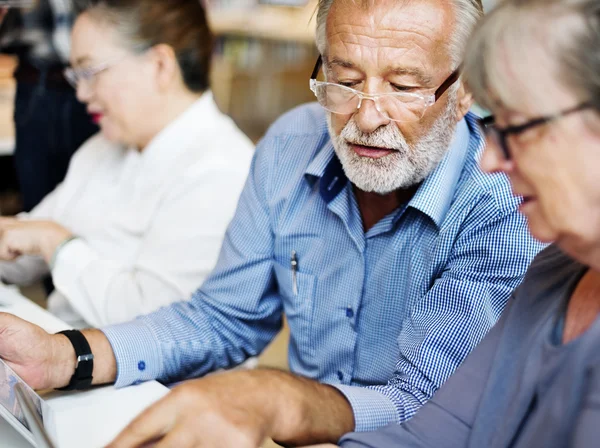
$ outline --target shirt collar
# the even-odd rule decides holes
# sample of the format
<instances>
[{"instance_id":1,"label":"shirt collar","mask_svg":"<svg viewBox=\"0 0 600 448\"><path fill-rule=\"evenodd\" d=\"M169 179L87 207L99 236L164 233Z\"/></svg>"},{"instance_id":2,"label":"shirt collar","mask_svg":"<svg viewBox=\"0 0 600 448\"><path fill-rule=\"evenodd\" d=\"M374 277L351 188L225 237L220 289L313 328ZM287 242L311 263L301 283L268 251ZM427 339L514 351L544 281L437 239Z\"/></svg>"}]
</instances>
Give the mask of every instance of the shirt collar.
<instances>
[{"instance_id":1,"label":"shirt collar","mask_svg":"<svg viewBox=\"0 0 600 448\"><path fill-rule=\"evenodd\" d=\"M440 163L423 182L407 206L416 209L430 217L439 229L453 200L458 182L463 170L468 153L471 138L480 140L480 136L470 133L469 124L473 124L476 116L468 116L459 122L448 151Z\"/></svg>"},{"instance_id":2,"label":"shirt collar","mask_svg":"<svg viewBox=\"0 0 600 448\"><path fill-rule=\"evenodd\" d=\"M483 145L483 140L478 133L471 133L469 128L475 126L477 118L474 114L469 113L465 118L459 122L447 153L440 163L434 170L423 182L407 206L418 210L430 217L439 228L444 219L453 199L456 187L464 166L471 140L473 138L478 146ZM326 144L310 163L305 171L306 177L321 178L320 193L324 200L328 203L346 186L348 180L336 155L331 139L328 139Z\"/></svg>"},{"instance_id":3,"label":"shirt collar","mask_svg":"<svg viewBox=\"0 0 600 448\"><path fill-rule=\"evenodd\" d=\"M331 138L326 141L325 145L316 155L305 170L305 175L318 178L322 178L328 165L334 158L337 159Z\"/></svg>"},{"instance_id":4,"label":"shirt collar","mask_svg":"<svg viewBox=\"0 0 600 448\"><path fill-rule=\"evenodd\" d=\"M200 97L156 135L150 142L141 154L145 170L148 174L168 170L170 165L183 153L198 140L200 135L206 133L206 129L211 129L214 125L216 118L219 114L211 92L207 90Z\"/></svg>"}]
</instances>

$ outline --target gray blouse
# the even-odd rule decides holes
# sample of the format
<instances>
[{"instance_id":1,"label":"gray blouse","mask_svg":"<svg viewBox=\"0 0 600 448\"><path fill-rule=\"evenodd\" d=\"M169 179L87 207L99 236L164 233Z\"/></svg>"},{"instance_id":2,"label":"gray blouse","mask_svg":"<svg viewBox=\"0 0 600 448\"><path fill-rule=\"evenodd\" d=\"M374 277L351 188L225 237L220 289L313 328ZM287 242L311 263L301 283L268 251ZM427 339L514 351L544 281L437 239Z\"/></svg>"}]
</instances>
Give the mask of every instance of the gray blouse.
<instances>
[{"instance_id":1,"label":"gray blouse","mask_svg":"<svg viewBox=\"0 0 600 448\"><path fill-rule=\"evenodd\" d=\"M571 259L554 245L539 254L530 267L522 284L517 290L498 323L455 373L413 419L402 425L392 425L371 433L357 433L346 435L339 443L344 448L422 447L441 448L471 448L600 447L600 318L581 336L565 345L561 345L563 321L569 298L587 268Z\"/></svg>"}]
</instances>

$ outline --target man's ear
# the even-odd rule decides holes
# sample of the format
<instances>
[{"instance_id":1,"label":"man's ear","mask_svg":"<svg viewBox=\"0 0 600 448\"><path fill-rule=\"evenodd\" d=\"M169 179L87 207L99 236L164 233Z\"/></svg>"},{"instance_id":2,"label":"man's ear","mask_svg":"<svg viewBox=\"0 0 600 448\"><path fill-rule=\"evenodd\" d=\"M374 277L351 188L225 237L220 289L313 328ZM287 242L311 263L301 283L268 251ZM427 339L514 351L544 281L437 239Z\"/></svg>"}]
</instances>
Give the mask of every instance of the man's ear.
<instances>
[{"instance_id":1,"label":"man's ear","mask_svg":"<svg viewBox=\"0 0 600 448\"><path fill-rule=\"evenodd\" d=\"M160 90L167 90L175 78L179 76L179 67L174 50L171 46L164 44L155 45L151 50L152 54L151 56L154 62L156 81Z\"/></svg>"},{"instance_id":2,"label":"man's ear","mask_svg":"<svg viewBox=\"0 0 600 448\"><path fill-rule=\"evenodd\" d=\"M461 83L457 93L457 97L456 120L457 122L463 119L470 109L474 102L473 97L470 91L468 91L463 81Z\"/></svg>"}]
</instances>

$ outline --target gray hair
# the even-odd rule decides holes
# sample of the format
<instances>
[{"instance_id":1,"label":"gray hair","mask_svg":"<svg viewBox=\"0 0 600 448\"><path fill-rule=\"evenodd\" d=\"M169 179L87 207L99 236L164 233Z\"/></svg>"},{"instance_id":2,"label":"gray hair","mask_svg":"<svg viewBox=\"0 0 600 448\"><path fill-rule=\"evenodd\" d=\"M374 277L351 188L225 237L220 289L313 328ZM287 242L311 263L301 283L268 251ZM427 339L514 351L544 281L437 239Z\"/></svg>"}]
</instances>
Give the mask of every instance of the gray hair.
<instances>
[{"instance_id":1,"label":"gray hair","mask_svg":"<svg viewBox=\"0 0 600 448\"><path fill-rule=\"evenodd\" d=\"M536 84L535 73L531 74L529 68L541 58L547 70L557 77L559 82L583 101L590 101L596 110L600 112L600 2L596 0L504 0L482 23L473 36L468 48L464 71L467 82L477 102L488 109L494 110L497 106L519 109L523 104L523 92ZM531 91L543 97L546 92ZM516 75L510 68L518 68Z\"/></svg>"},{"instance_id":2,"label":"gray hair","mask_svg":"<svg viewBox=\"0 0 600 448\"><path fill-rule=\"evenodd\" d=\"M451 0L455 7L456 15L456 29L449 43L449 52L452 60L453 68L457 68L462 62L467 42L472 32L483 15L483 9L481 0ZM330 10L335 0L319 0L316 21L317 26L316 33L316 41L319 52L324 56L327 50L326 29L327 18ZM349 0L354 2L361 1L364 6L375 4L377 0Z\"/></svg>"}]
</instances>

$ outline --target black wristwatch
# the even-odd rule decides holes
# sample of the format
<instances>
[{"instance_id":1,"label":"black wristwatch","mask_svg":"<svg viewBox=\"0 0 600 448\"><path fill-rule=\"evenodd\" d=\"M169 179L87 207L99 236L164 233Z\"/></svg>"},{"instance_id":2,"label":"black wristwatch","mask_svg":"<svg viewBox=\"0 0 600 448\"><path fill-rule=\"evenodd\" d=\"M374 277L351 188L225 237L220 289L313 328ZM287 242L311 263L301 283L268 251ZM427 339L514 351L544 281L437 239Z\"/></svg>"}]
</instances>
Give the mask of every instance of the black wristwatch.
<instances>
[{"instance_id":1,"label":"black wristwatch","mask_svg":"<svg viewBox=\"0 0 600 448\"><path fill-rule=\"evenodd\" d=\"M56 334L63 334L69 339L74 348L77 362L75 371L68 385L65 387L57 389L62 391L77 390L83 390L88 388L91 386L93 378L93 361L94 357L88 342L84 335L79 330L66 330Z\"/></svg>"}]
</instances>

